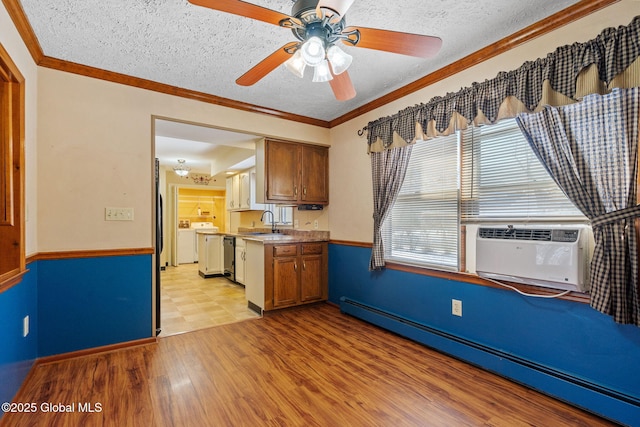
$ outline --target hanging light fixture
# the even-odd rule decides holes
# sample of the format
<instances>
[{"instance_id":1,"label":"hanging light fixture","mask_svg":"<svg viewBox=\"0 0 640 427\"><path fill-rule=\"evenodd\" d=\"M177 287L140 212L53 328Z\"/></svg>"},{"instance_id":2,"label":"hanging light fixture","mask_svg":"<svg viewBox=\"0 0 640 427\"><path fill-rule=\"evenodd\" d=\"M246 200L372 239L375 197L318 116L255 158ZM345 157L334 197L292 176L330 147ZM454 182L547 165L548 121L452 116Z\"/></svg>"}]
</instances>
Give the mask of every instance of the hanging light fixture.
<instances>
[{"instance_id":1,"label":"hanging light fixture","mask_svg":"<svg viewBox=\"0 0 640 427\"><path fill-rule=\"evenodd\" d=\"M352 56L343 51L336 43L341 40L353 43L354 34L343 31L345 23L344 19L333 21L324 19L315 21L316 15L307 18L313 20L304 26L297 26L291 23L292 31L301 42L294 47L286 49L291 56L284 64L289 71L302 79L306 67L314 68L313 82L325 82L333 79L333 76L345 72L352 63ZM315 7L307 12L311 14L315 13Z\"/></svg>"},{"instance_id":2,"label":"hanging light fixture","mask_svg":"<svg viewBox=\"0 0 640 427\"><path fill-rule=\"evenodd\" d=\"M179 176L184 177L186 177L191 169L190 167L186 166L185 162L187 162L183 159L178 159L178 165L173 167L174 172Z\"/></svg>"},{"instance_id":3,"label":"hanging light fixture","mask_svg":"<svg viewBox=\"0 0 640 427\"><path fill-rule=\"evenodd\" d=\"M314 73L313 82L325 82L333 79L333 75L337 75L346 71L352 63L352 56L348 54L334 44L325 49L325 43L318 37L314 36L302 44L284 64L287 69L293 74L301 78L304 76L304 71L307 66L314 68ZM330 63L331 69L328 68Z\"/></svg>"}]
</instances>

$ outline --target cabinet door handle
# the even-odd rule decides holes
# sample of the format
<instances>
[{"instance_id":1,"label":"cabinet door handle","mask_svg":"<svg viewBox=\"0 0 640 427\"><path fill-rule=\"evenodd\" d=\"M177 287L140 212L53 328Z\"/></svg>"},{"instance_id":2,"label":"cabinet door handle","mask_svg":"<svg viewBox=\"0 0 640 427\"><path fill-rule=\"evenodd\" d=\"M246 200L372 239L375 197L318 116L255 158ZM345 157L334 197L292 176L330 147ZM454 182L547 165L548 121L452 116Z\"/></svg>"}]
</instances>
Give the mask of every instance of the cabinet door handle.
<instances>
[{"instance_id":1,"label":"cabinet door handle","mask_svg":"<svg viewBox=\"0 0 640 427\"><path fill-rule=\"evenodd\" d=\"M294 262L294 271L297 271L297 262Z\"/></svg>"},{"instance_id":2,"label":"cabinet door handle","mask_svg":"<svg viewBox=\"0 0 640 427\"><path fill-rule=\"evenodd\" d=\"M297 186L294 185L294 196L297 196L298 195L298 191Z\"/></svg>"},{"instance_id":3,"label":"cabinet door handle","mask_svg":"<svg viewBox=\"0 0 640 427\"><path fill-rule=\"evenodd\" d=\"M306 197L307 193L307 189L306 186L304 187L303 188L303 193Z\"/></svg>"},{"instance_id":4,"label":"cabinet door handle","mask_svg":"<svg viewBox=\"0 0 640 427\"><path fill-rule=\"evenodd\" d=\"M306 271L306 263L307 262L303 261L303 270Z\"/></svg>"}]
</instances>

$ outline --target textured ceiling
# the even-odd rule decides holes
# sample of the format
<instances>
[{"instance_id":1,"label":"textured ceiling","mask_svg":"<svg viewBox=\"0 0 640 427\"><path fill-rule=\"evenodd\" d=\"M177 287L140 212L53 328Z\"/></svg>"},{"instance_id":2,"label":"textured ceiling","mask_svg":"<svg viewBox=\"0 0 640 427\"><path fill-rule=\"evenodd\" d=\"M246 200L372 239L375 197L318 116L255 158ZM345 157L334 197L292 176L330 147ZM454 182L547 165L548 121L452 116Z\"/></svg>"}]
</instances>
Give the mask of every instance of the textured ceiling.
<instances>
[{"instance_id":1,"label":"textured ceiling","mask_svg":"<svg viewBox=\"0 0 640 427\"><path fill-rule=\"evenodd\" d=\"M51 57L273 109L322 120L330 121L551 15L577 2L573 0L398 0L392 1L356 0L346 15L347 25L368 27L438 36L443 40L442 49L436 57L428 60L354 47L343 48L354 57L349 73L357 93L354 99L344 102L336 101L328 83L312 83L310 72L301 80L280 66L252 87L243 87L235 84L236 79L264 58L294 38L289 30L262 22L193 5L184 0L21 0L23 8L45 55ZM254 4L289 14L293 3L289 0L252 0Z\"/></svg>"}]
</instances>

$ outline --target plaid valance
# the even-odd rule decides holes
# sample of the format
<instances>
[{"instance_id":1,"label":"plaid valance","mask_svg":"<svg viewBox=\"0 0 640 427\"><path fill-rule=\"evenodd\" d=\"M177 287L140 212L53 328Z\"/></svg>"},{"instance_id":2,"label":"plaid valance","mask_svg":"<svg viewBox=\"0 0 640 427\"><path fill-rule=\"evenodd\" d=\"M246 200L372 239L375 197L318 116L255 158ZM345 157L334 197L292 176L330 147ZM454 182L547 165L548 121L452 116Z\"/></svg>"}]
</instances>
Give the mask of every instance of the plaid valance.
<instances>
[{"instance_id":1,"label":"plaid valance","mask_svg":"<svg viewBox=\"0 0 640 427\"><path fill-rule=\"evenodd\" d=\"M392 116L384 117L368 123L366 127L369 151L382 151L432 137L451 134L459 129L465 129L469 123L494 123L501 118L514 117L519 113L539 110L544 105L560 106L576 102L584 96L593 93L605 94L615 87L626 88L640 86L640 15L627 26L606 29L593 40L560 47L545 57L525 63L516 70L500 73L493 79L478 83L442 97L435 97L426 103L407 108Z\"/></svg>"}]
</instances>

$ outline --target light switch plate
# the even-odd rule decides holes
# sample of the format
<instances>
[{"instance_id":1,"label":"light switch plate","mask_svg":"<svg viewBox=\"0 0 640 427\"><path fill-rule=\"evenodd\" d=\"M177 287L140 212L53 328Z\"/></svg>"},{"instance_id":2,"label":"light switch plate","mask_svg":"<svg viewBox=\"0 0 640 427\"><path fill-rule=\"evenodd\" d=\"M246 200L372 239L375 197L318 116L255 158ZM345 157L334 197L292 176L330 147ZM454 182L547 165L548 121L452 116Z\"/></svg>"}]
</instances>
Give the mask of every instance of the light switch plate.
<instances>
[{"instance_id":1,"label":"light switch plate","mask_svg":"<svg viewBox=\"0 0 640 427\"><path fill-rule=\"evenodd\" d=\"M129 207L123 207L125 208L117 207L105 207L105 221L134 221L134 209Z\"/></svg>"}]
</instances>

